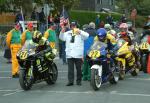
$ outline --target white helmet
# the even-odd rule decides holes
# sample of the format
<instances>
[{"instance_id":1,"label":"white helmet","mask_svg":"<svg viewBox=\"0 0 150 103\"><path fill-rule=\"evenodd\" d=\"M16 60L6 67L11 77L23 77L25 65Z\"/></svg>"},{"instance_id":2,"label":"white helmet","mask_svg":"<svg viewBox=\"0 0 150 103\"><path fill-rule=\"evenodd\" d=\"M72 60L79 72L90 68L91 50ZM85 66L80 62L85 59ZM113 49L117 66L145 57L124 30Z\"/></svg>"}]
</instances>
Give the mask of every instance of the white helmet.
<instances>
[{"instance_id":1,"label":"white helmet","mask_svg":"<svg viewBox=\"0 0 150 103\"><path fill-rule=\"evenodd\" d=\"M105 23L104 28L107 29L111 30L111 25L110 24L106 24Z\"/></svg>"}]
</instances>

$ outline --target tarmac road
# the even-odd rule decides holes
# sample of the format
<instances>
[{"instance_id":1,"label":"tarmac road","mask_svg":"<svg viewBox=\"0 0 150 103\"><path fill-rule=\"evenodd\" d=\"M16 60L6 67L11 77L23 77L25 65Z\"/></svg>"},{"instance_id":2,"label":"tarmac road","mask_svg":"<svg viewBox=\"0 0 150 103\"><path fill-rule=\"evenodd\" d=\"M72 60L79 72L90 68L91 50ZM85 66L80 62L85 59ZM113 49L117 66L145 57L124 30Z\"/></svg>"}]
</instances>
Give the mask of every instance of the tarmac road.
<instances>
[{"instance_id":1,"label":"tarmac road","mask_svg":"<svg viewBox=\"0 0 150 103\"><path fill-rule=\"evenodd\" d=\"M76 85L69 87L65 86L67 82L67 65L62 65L61 59L57 59L56 62L59 72L58 80L57 80L56 84L52 85L48 85L44 82L38 83L40 84L36 84L28 91L23 91L20 86L18 80L18 79L11 78L11 64L7 64L5 59L4 59L1 54L0 59L0 103L150 103L150 76L147 74L141 73L136 77L132 77L130 74L126 76L126 79L122 81L119 81L118 84L114 85L110 85L109 83L103 84L99 91L94 91L90 85L91 84L87 81L82 82L82 86L78 86Z\"/></svg>"}]
</instances>

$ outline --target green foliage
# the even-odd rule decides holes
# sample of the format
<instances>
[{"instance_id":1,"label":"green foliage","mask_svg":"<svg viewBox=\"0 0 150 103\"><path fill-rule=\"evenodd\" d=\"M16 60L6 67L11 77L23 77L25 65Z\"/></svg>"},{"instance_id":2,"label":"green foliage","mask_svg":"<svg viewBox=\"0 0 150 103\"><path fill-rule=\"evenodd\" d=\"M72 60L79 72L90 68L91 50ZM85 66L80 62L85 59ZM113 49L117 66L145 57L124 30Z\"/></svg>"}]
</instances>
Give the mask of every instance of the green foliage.
<instances>
[{"instance_id":1,"label":"green foliage","mask_svg":"<svg viewBox=\"0 0 150 103\"><path fill-rule=\"evenodd\" d=\"M102 21L106 22L106 18L108 15L108 13L99 13L94 12L90 11L92 12L86 11L70 11L69 13L71 21L72 20L77 20L81 26L88 23L92 21L93 22L95 22L96 16L99 14L100 16L101 21ZM121 14L113 13L112 14L112 15L114 19L114 21L116 21L120 20Z\"/></svg>"},{"instance_id":2,"label":"green foliage","mask_svg":"<svg viewBox=\"0 0 150 103\"><path fill-rule=\"evenodd\" d=\"M136 8L139 15L149 15L150 9L150 4L149 0L116 0L116 3L119 8L119 12L124 13L125 13L126 10L126 13L130 14L130 11L134 8Z\"/></svg>"},{"instance_id":3,"label":"green foliage","mask_svg":"<svg viewBox=\"0 0 150 103\"><path fill-rule=\"evenodd\" d=\"M53 11L57 11L57 12L62 10L62 9L64 5L65 9L70 10L73 6L77 6L78 5L80 0L34 0L36 3L41 4L41 5L45 3L50 4L54 4L54 8L55 10Z\"/></svg>"},{"instance_id":4,"label":"green foliage","mask_svg":"<svg viewBox=\"0 0 150 103\"><path fill-rule=\"evenodd\" d=\"M146 22L146 17L142 16L137 16L137 19L135 21L136 27L138 27L142 28L143 27L145 22Z\"/></svg>"},{"instance_id":5,"label":"green foliage","mask_svg":"<svg viewBox=\"0 0 150 103\"><path fill-rule=\"evenodd\" d=\"M11 3L11 0L0 0L0 13L10 11L9 4L10 1Z\"/></svg>"},{"instance_id":6,"label":"green foliage","mask_svg":"<svg viewBox=\"0 0 150 103\"><path fill-rule=\"evenodd\" d=\"M101 21L102 21L106 22L106 18L108 15L108 13L99 13L94 12L90 11L92 12L86 11L81 11L73 10L69 12L70 20L70 21L74 20L78 21L78 22L80 25L80 27L85 24L87 24L92 21L93 22L95 22L96 16L99 14L100 16ZM146 17L144 16L137 16L135 23L136 21L136 27L143 27L143 26L146 21ZM114 19L114 21L119 21L121 17L121 14L117 13L112 13L112 15ZM129 19L128 19L128 21L133 21Z\"/></svg>"}]
</instances>

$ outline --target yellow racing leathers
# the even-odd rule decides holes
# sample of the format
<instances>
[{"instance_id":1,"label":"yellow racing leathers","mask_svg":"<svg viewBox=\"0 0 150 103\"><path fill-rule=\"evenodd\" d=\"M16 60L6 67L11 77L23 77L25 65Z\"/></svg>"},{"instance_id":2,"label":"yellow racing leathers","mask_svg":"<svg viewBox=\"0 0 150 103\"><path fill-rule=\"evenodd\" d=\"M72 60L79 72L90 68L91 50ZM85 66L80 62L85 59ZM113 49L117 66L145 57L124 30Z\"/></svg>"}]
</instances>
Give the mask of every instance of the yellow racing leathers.
<instances>
[{"instance_id":1,"label":"yellow racing leathers","mask_svg":"<svg viewBox=\"0 0 150 103\"><path fill-rule=\"evenodd\" d=\"M17 53L21 47L21 40L20 35L21 37L21 32L15 29L13 29L9 32L8 33L6 39L7 46L11 49L12 61L12 75L14 75L18 74L19 70L19 66L16 56Z\"/></svg>"},{"instance_id":2,"label":"yellow racing leathers","mask_svg":"<svg viewBox=\"0 0 150 103\"><path fill-rule=\"evenodd\" d=\"M107 34L105 40L103 42L107 44L108 44L108 49L113 49L113 48L116 44L117 42L115 38L115 37L108 33ZM97 35L94 39L94 41L98 41L99 40Z\"/></svg>"}]
</instances>

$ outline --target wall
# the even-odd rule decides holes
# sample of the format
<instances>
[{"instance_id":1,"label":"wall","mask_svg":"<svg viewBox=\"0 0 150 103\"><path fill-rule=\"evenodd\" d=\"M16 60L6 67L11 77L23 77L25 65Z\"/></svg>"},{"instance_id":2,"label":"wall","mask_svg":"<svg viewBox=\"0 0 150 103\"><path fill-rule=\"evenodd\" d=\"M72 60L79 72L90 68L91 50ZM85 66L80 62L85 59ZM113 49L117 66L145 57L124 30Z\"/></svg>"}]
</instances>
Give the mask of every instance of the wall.
<instances>
[{"instance_id":1,"label":"wall","mask_svg":"<svg viewBox=\"0 0 150 103\"><path fill-rule=\"evenodd\" d=\"M0 14L0 24L10 24L14 23L15 19L15 15L8 13L4 13Z\"/></svg>"}]
</instances>

